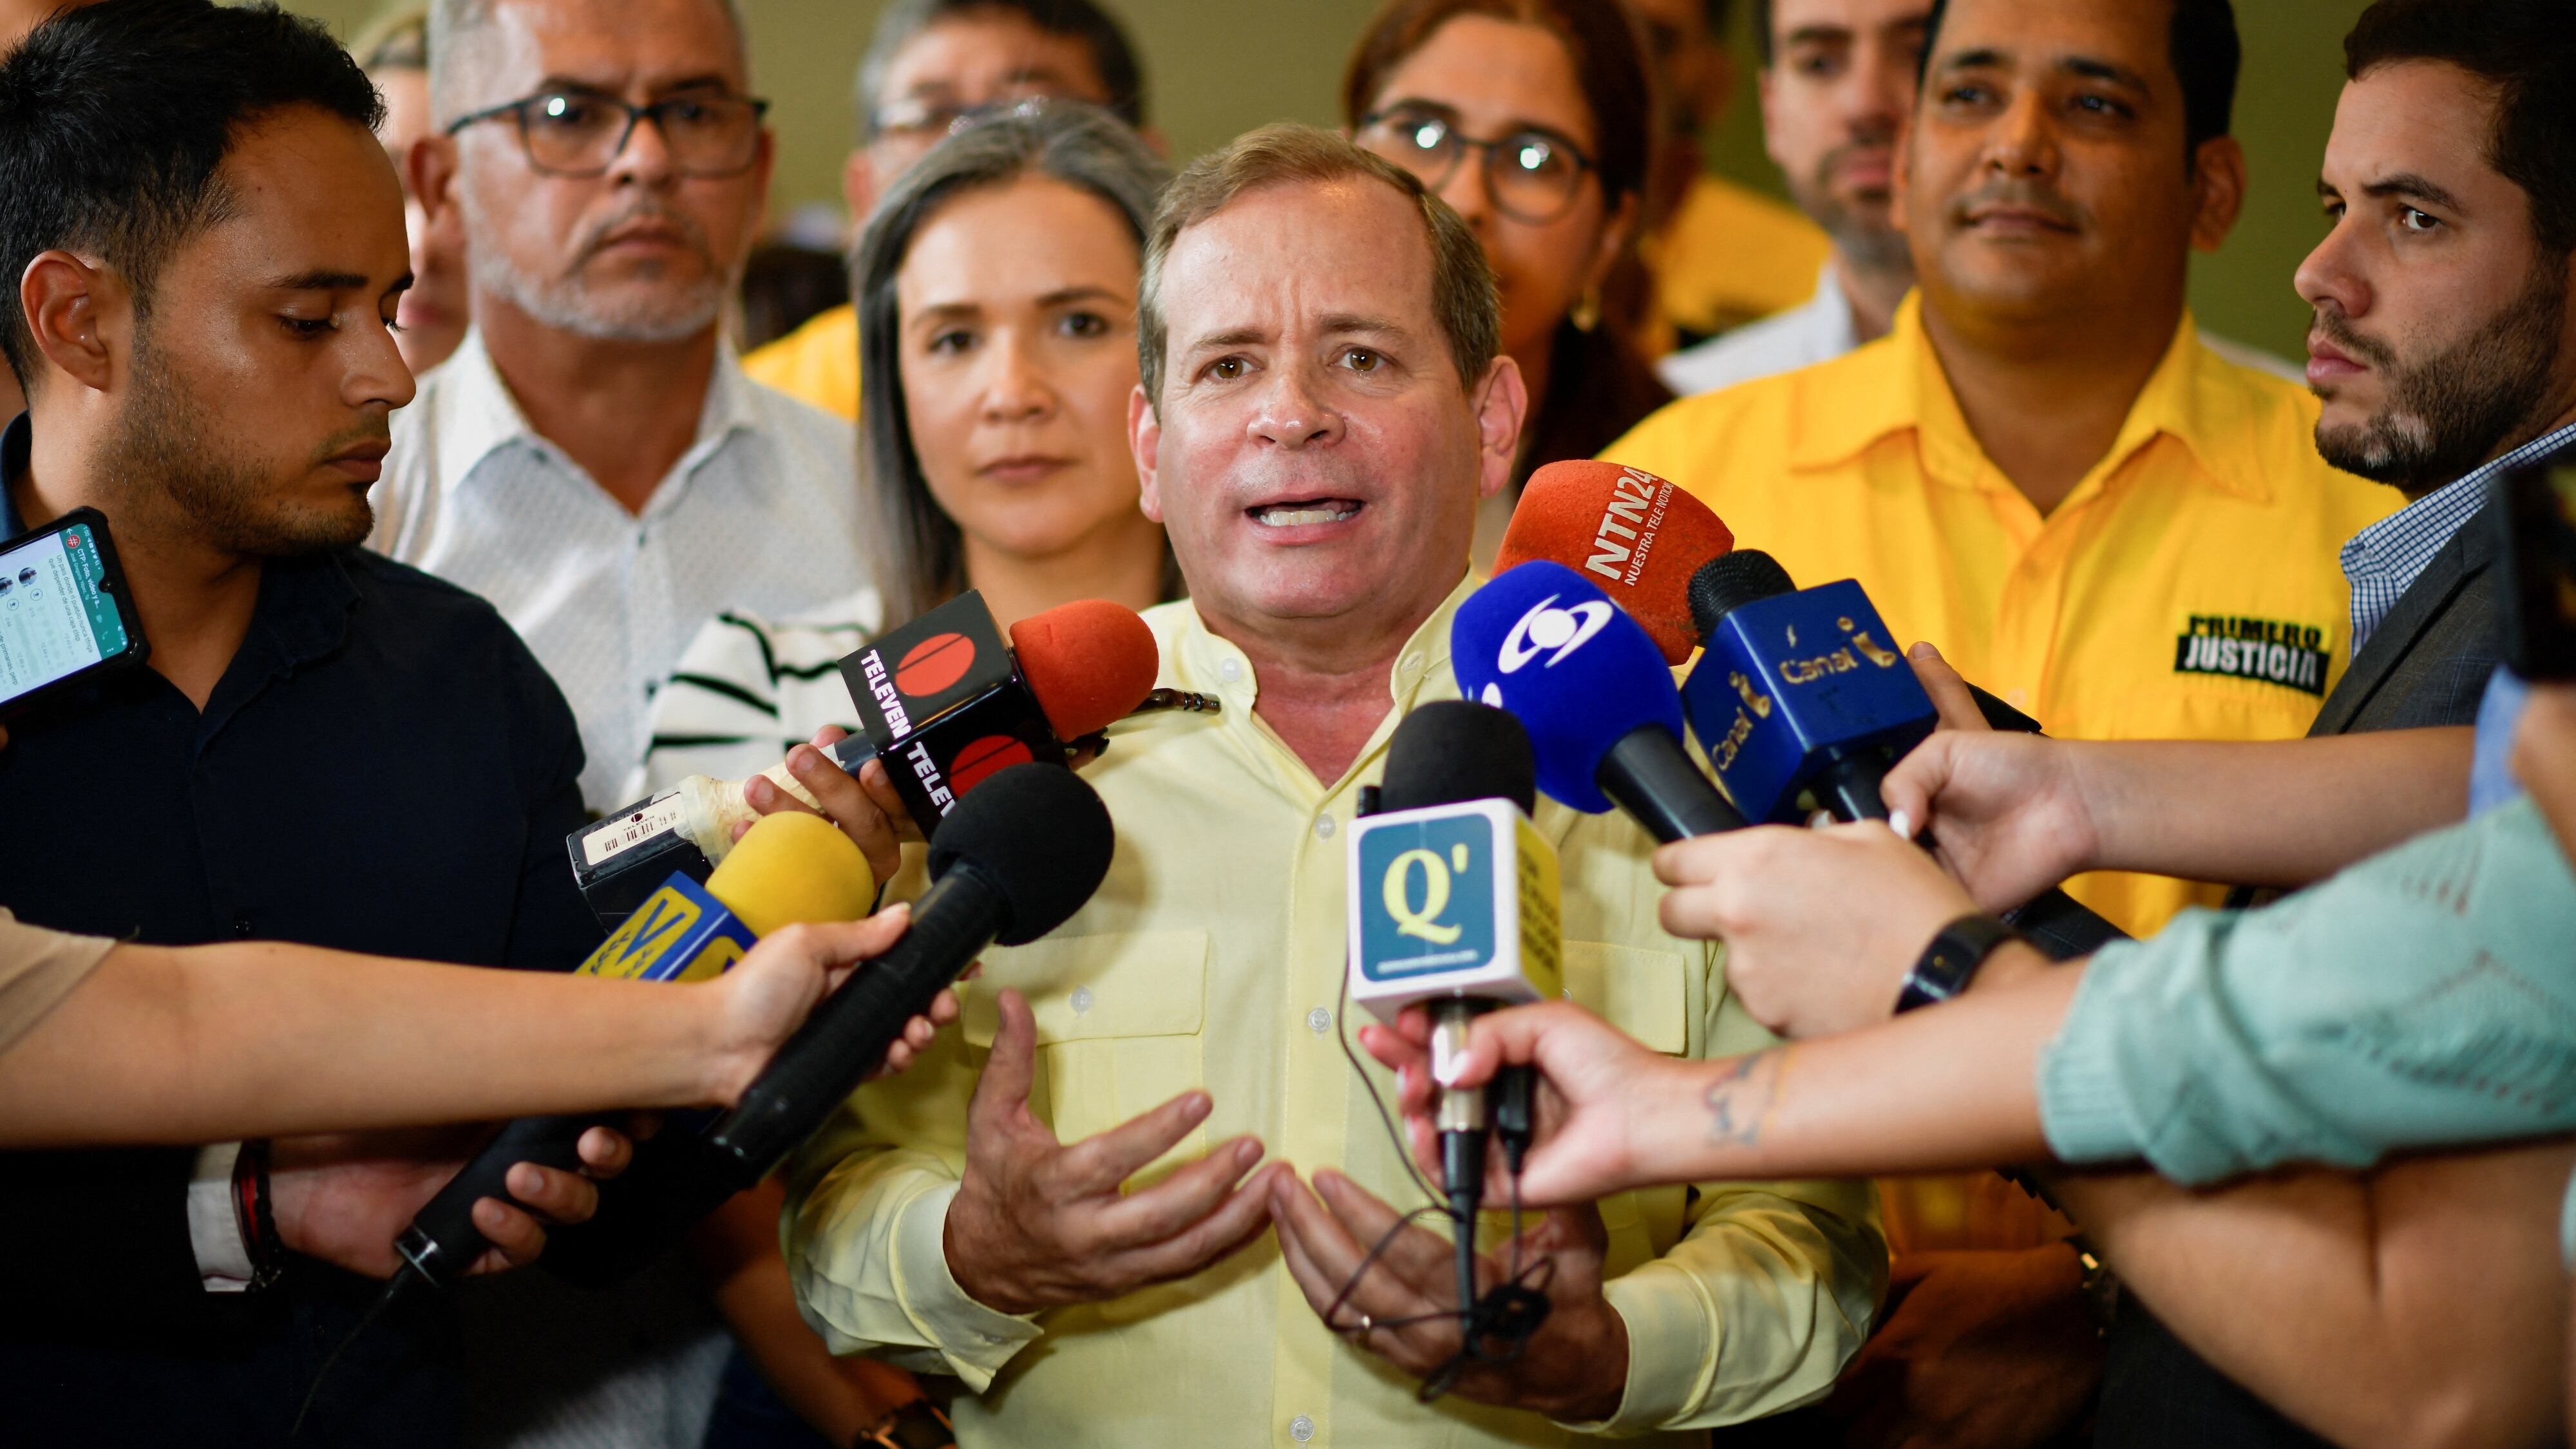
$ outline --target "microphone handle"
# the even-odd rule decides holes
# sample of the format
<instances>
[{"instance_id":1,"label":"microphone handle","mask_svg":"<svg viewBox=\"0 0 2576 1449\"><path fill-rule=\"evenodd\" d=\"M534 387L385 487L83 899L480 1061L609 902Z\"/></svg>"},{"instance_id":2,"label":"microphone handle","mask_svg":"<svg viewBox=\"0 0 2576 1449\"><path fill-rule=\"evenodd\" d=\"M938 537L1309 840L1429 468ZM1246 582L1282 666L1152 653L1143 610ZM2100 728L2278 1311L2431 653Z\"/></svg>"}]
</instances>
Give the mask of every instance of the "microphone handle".
<instances>
[{"instance_id":1,"label":"microphone handle","mask_svg":"<svg viewBox=\"0 0 2576 1449\"><path fill-rule=\"evenodd\" d=\"M2020 906L2002 914L2002 918L2054 960L2063 961L2084 957L2114 941L2129 939L2125 932L2054 886ZM1833 763L1817 780L1813 790L1839 820L1871 819L1885 821L1890 815L1880 789L1889 766L1876 752L1863 751Z\"/></svg>"},{"instance_id":2,"label":"microphone handle","mask_svg":"<svg viewBox=\"0 0 2576 1449\"><path fill-rule=\"evenodd\" d=\"M1639 726L1612 746L1600 765L1595 780L1603 792L1663 843L1741 828L1749 823L1703 774L1670 731L1651 723Z\"/></svg>"},{"instance_id":3,"label":"microphone handle","mask_svg":"<svg viewBox=\"0 0 2576 1449\"><path fill-rule=\"evenodd\" d=\"M443 1286L465 1273L491 1244L471 1220L474 1202L486 1196L517 1202L504 1186L509 1167L524 1160L567 1171L579 1171L578 1141L588 1128L608 1119L595 1114L558 1114L518 1118L509 1124L425 1205L395 1243L398 1253L434 1285Z\"/></svg>"},{"instance_id":4,"label":"microphone handle","mask_svg":"<svg viewBox=\"0 0 2576 1449\"><path fill-rule=\"evenodd\" d=\"M714 1169L734 1191L758 1184L877 1068L910 1019L927 1011L932 1001L994 941L1007 923L1007 900L972 860L960 860L916 903L909 929L888 952L860 965L851 979L820 1005L704 1139Z\"/></svg>"}]
</instances>

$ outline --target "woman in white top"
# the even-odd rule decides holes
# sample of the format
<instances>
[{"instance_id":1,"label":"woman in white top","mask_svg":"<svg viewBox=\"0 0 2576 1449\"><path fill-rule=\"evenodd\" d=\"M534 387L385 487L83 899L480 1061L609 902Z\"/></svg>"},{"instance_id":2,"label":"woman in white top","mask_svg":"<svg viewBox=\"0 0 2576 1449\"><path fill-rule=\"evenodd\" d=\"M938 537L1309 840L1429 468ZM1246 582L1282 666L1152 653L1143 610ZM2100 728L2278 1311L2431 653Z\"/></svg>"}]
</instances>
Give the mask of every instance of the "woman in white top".
<instances>
[{"instance_id":1,"label":"woman in white top","mask_svg":"<svg viewBox=\"0 0 2576 1449\"><path fill-rule=\"evenodd\" d=\"M729 612L701 632L656 700L646 786L657 791L693 773L736 779L756 774L825 726L856 727L837 663L885 623L906 620L968 589L979 590L1001 626L1074 599L1105 598L1141 609L1181 591L1160 526L1143 516L1126 431L1128 400L1138 380L1134 315L1143 241L1166 170L1130 129L1103 111L1069 102L1028 102L953 135L887 191L853 253L862 354L861 473L876 506L876 588L850 596L819 617L775 621Z\"/></svg>"}]
</instances>

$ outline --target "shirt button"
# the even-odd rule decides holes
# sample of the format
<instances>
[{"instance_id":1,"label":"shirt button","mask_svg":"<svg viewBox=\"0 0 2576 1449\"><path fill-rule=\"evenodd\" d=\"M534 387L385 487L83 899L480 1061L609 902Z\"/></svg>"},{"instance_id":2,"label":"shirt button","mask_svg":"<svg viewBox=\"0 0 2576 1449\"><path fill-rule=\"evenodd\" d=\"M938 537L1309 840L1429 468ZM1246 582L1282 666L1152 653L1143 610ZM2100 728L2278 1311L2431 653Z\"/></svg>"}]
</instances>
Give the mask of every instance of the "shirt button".
<instances>
[{"instance_id":1,"label":"shirt button","mask_svg":"<svg viewBox=\"0 0 2576 1449\"><path fill-rule=\"evenodd\" d=\"M1314 833L1319 840L1330 840L1335 832L1335 822L1332 816L1324 815L1317 818L1314 828Z\"/></svg>"},{"instance_id":2,"label":"shirt button","mask_svg":"<svg viewBox=\"0 0 2576 1449\"><path fill-rule=\"evenodd\" d=\"M1312 1439L1316 1427L1309 1416L1300 1415L1291 1420L1289 1427L1290 1436L1297 1442L1302 1444Z\"/></svg>"},{"instance_id":3,"label":"shirt button","mask_svg":"<svg viewBox=\"0 0 2576 1449\"><path fill-rule=\"evenodd\" d=\"M247 939L253 935L254 929L251 919L245 914L236 916L231 924L233 932L236 937Z\"/></svg>"},{"instance_id":4,"label":"shirt button","mask_svg":"<svg viewBox=\"0 0 2576 1449\"><path fill-rule=\"evenodd\" d=\"M1077 1014L1084 1014L1093 1006L1095 999L1093 992L1086 986L1079 986L1070 995L1070 1005Z\"/></svg>"},{"instance_id":5,"label":"shirt button","mask_svg":"<svg viewBox=\"0 0 2576 1449\"><path fill-rule=\"evenodd\" d=\"M1312 1032L1320 1036L1329 1032L1332 1024L1332 1013L1327 1009L1318 1005L1306 1015L1306 1023Z\"/></svg>"},{"instance_id":6,"label":"shirt button","mask_svg":"<svg viewBox=\"0 0 2576 1449\"><path fill-rule=\"evenodd\" d=\"M1423 655L1419 653L1407 655L1402 662L1402 670L1408 674L1420 672L1425 666L1425 660Z\"/></svg>"},{"instance_id":7,"label":"shirt button","mask_svg":"<svg viewBox=\"0 0 2576 1449\"><path fill-rule=\"evenodd\" d=\"M1219 670L1220 679L1226 683L1237 683L1242 678L1242 669L1240 663L1233 659L1227 659L1221 662Z\"/></svg>"}]
</instances>

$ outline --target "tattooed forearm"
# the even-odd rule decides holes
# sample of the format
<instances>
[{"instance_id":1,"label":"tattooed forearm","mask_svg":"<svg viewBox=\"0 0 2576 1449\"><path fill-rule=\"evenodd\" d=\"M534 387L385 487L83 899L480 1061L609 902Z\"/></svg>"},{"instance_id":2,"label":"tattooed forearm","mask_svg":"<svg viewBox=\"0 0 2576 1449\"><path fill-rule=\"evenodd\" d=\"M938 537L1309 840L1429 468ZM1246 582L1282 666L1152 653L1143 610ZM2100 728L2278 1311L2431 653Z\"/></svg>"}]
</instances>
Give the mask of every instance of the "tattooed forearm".
<instances>
[{"instance_id":1,"label":"tattooed forearm","mask_svg":"<svg viewBox=\"0 0 2576 1449\"><path fill-rule=\"evenodd\" d=\"M1715 1142L1755 1146L1775 1104L1784 1048L1774 1048L1718 1063L1720 1074L1704 1094L1711 1116L1710 1135Z\"/></svg>"}]
</instances>

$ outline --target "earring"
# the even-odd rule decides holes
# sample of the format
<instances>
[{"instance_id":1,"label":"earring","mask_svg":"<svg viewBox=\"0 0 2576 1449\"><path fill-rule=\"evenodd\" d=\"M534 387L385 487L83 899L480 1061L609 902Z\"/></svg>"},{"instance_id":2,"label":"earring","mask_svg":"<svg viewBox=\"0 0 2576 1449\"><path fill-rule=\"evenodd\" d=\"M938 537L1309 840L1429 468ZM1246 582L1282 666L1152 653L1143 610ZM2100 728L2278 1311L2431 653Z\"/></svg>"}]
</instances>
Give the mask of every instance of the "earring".
<instances>
[{"instance_id":1,"label":"earring","mask_svg":"<svg viewBox=\"0 0 2576 1449\"><path fill-rule=\"evenodd\" d=\"M1592 332L1599 324L1601 313L1600 289L1595 286L1588 289L1569 311L1568 319L1577 330L1587 333Z\"/></svg>"}]
</instances>

